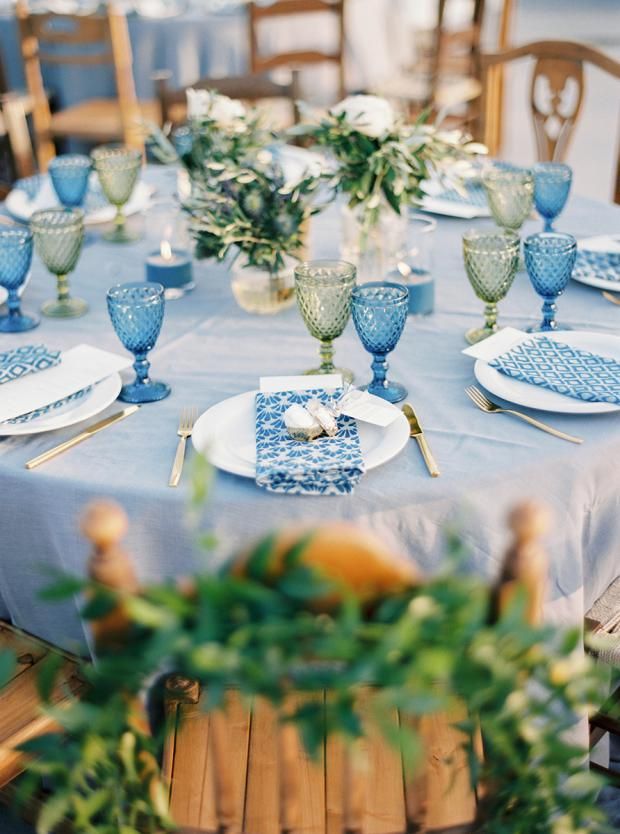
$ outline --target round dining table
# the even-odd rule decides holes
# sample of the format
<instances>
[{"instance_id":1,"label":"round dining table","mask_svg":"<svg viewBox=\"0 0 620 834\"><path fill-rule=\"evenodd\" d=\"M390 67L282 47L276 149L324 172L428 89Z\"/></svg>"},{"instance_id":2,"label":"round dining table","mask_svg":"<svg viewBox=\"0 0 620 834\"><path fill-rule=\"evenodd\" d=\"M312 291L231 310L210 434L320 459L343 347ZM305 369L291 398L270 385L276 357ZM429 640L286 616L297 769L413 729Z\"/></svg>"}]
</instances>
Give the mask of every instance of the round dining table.
<instances>
[{"instance_id":1,"label":"round dining table","mask_svg":"<svg viewBox=\"0 0 620 834\"><path fill-rule=\"evenodd\" d=\"M236 306L227 267L207 261L194 262L195 291L167 304L158 346L150 354L153 378L168 381L173 391L166 400L142 406L138 412L34 470L26 470L25 461L76 434L83 425L38 435L0 438L0 617L66 648L83 651L87 644L79 613L79 599L60 604L41 601L39 593L56 570L84 574L89 552L78 528L80 515L90 500L112 498L126 509L131 523L125 543L144 584L218 566L240 546L282 525L349 521L373 533L429 573L440 570L445 561L447 533L458 532L465 548L465 569L493 577L507 545L506 515L516 503L527 498L547 505L553 520L544 542L549 558L547 617L554 621L576 625L592 602L620 572L620 412L582 416L542 414L549 424L585 440L580 447L549 435L509 416L485 414L474 407L463 390L474 381L472 359L462 354L465 331L482 320L482 303L474 297L463 267L460 238L467 227L493 227L491 219L464 220L438 216L435 244L436 309L429 317L409 317L402 338L389 360L391 376L406 385L442 474L431 479L413 439L394 460L366 473L351 495L307 496L270 493L250 479L217 471L205 505L197 508L190 503L196 452L190 446L180 487L168 487L181 409L194 406L199 413L228 397L257 389L259 376L299 374L316 362L318 342L311 338L295 306L276 315L250 315ZM106 309L106 291L113 283L145 279L145 260L153 244L147 239L124 245L105 243L93 227L71 281L75 293L89 301L90 311L82 318L61 321L43 317L39 329L19 335L0 334L0 350L31 343L64 350L83 342L123 354ZM620 309L606 301L598 290L572 282L558 303L560 319L573 328L615 334L620 326ZM578 236L617 232L620 227L620 207L572 197L557 226ZM500 323L524 329L540 317L540 301L523 272L500 307ZM340 208L336 202L313 220L309 244L313 256L338 256L340 241ZM337 362L351 368L360 384L370 379L370 360L350 323L335 344ZM53 279L35 256L31 278L23 295L23 309L36 310L53 291ZM172 168L149 167L142 176L162 194L174 192L177 172ZM214 536L215 545L204 551L197 542L206 530ZM522 234L539 230L542 221L529 219ZM92 421L119 410L117 402ZM148 211L141 222L148 228Z\"/></svg>"}]
</instances>

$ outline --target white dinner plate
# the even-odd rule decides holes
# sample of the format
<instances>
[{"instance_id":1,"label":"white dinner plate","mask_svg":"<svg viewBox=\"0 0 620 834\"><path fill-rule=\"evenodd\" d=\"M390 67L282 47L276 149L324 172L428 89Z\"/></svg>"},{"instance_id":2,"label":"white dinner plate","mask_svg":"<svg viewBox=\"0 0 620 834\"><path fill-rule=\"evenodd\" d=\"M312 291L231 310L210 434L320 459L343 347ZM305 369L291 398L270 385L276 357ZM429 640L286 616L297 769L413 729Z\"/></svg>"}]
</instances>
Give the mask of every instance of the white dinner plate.
<instances>
[{"instance_id":1,"label":"white dinner plate","mask_svg":"<svg viewBox=\"0 0 620 834\"><path fill-rule=\"evenodd\" d=\"M122 383L120 375L115 373L93 386L91 391L83 397L73 402L68 403L52 411L23 423L16 423L4 422L0 423L0 436L30 435L65 428L80 422L96 415L116 400L121 389Z\"/></svg>"},{"instance_id":2,"label":"white dinner plate","mask_svg":"<svg viewBox=\"0 0 620 834\"><path fill-rule=\"evenodd\" d=\"M607 253L614 261L614 266L605 268L601 266L595 266L582 261L579 256L571 277L577 282L600 289L616 292L620 292L620 267L618 263L620 256L620 236L601 235L578 241L578 249L583 252Z\"/></svg>"},{"instance_id":3,"label":"white dinner plate","mask_svg":"<svg viewBox=\"0 0 620 834\"><path fill-rule=\"evenodd\" d=\"M44 176L40 191L34 199L30 200L25 190L15 187L7 196L5 202L5 208L15 219L27 223L34 211L50 208L58 208L60 204L55 194L51 181L48 176ZM112 221L116 213L115 207L108 203L100 189L97 179L97 175L93 171L85 204L85 225L94 225ZM124 208L124 212L126 216L145 210L148 206L152 195L152 188L140 180L136 185L130 199Z\"/></svg>"},{"instance_id":4,"label":"white dinner plate","mask_svg":"<svg viewBox=\"0 0 620 834\"><path fill-rule=\"evenodd\" d=\"M213 406L203 413L195 423L192 435L192 442L196 450L207 457L212 464L223 471L249 478L255 478L255 405L256 391L251 391L227 399ZM373 469L391 460L405 447L409 438L409 427L405 416L399 410L399 416L388 427L383 428L366 423L358 422L361 449L367 471Z\"/></svg>"},{"instance_id":5,"label":"white dinner plate","mask_svg":"<svg viewBox=\"0 0 620 834\"><path fill-rule=\"evenodd\" d=\"M590 414L611 412L620 410L620 406L612 403L596 402L587 402L557 393L539 386L516 380L489 366L486 361L478 359L474 366L474 373L479 383L492 394L512 403L534 409L559 413L574 414ZM608 334L579 331L560 331L556 333L543 333L531 334L533 338L547 337L566 344L620 361L620 337Z\"/></svg>"}]
</instances>

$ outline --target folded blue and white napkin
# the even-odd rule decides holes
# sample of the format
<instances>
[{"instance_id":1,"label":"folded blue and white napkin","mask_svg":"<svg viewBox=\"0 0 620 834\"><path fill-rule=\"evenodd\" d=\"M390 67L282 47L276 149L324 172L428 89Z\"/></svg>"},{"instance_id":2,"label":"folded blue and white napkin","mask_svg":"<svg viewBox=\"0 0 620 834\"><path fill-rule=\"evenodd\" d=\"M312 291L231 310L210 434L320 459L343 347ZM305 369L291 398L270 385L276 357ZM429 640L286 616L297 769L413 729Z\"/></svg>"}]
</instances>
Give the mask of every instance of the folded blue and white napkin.
<instances>
[{"instance_id":1,"label":"folded blue and white napkin","mask_svg":"<svg viewBox=\"0 0 620 834\"><path fill-rule=\"evenodd\" d=\"M488 364L504 374L514 379L536 385L573 398L588 402L603 402L620 404L620 363L614 359L578 349L564 343L542 336L522 341L508 350L492 359Z\"/></svg>"},{"instance_id":2,"label":"folded blue and white napkin","mask_svg":"<svg viewBox=\"0 0 620 834\"><path fill-rule=\"evenodd\" d=\"M335 495L351 493L365 471L356 421L352 418L344 416L338 418L339 433L333 437L322 436L313 441L305 442L296 441L289 436L283 420L284 412L293 404L304 404L313 398L326 402L343 391L312 390L259 392L256 397L256 483L270 491L293 494L320 495Z\"/></svg>"},{"instance_id":3,"label":"folded blue and white napkin","mask_svg":"<svg viewBox=\"0 0 620 834\"><path fill-rule=\"evenodd\" d=\"M573 275L578 281L580 277L589 278L594 278L607 281L612 281L620 283L620 251L611 252L582 249L578 249L576 260L573 271Z\"/></svg>"},{"instance_id":4,"label":"folded blue and white napkin","mask_svg":"<svg viewBox=\"0 0 620 834\"><path fill-rule=\"evenodd\" d=\"M451 187L446 188L435 195L437 198L458 204L459 205L472 206L478 208L487 208L487 200L486 193L481 183L466 183L463 187L463 192Z\"/></svg>"},{"instance_id":5,"label":"folded blue and white napkin","mask_svg":"<svg viewBox=\"0 0 620 834\"><path fill-rule=\"evenodd\" d=\"M28 374L48 369L54 367L60 363L60 351L51 351L42 345L28 345L0 352L0 385L20 378Z\"/></svg>"}]
</instances>

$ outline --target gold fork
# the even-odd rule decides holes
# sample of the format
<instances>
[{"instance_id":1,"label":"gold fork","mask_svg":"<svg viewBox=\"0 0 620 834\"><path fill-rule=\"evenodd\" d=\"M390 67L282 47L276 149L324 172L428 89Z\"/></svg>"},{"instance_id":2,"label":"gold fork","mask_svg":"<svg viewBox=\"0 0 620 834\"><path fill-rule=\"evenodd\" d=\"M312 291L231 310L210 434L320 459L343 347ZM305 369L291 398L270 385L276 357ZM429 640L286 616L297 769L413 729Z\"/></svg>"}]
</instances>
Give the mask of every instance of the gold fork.
<instances>
[{"instance_id":1,"label":"gold fork","mask_svg":"<svg viewBox=\"0 0 620 834\"><path fill-rule=\"evenodd\" d=\"M179 439L169 481L169 487L177 487L180 480L184 464L186 444L187 439L191 436L197 415L197 408L184 408L181 413L179 424L177 432Z\"/></svg>"},{"instance_id":2,"label":"gold fork","mask_svg":"<svg viewBox=\"0 0 620 834\"><path fill-rule=\"evenodd\" d=\"M488 399L480 390L473 386L469 386L464 390L467 395L480 410L489 413L504 413L519 417L530 424L548 433L565 440L578 444L583 442L582 438L576 437L560 431L519 411L502 408Z\"/></svg>"},{"instance_id":3,"label":"gold fork","mask_svg":"<svg viewBox=\"0 0 620 834\"><path fill-rule=\"evenodd\" d=\"M616 295L606 291L602 291L602 294L605 299L614 304L620 306L620 298Z\"/></svg>"}]
</instances>

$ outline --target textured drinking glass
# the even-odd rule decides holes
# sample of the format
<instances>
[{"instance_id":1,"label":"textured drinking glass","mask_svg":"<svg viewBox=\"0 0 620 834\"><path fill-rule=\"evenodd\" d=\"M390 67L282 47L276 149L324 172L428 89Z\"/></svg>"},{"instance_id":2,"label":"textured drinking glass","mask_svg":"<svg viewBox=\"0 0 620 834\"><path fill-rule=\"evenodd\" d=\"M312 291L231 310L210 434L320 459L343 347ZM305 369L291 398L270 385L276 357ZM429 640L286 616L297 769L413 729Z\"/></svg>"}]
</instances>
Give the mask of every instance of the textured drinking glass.
<instances>
[{"instance_id":1,"label":"textured drinking glass","mask_svg":"<svg viewBox=\"0 0 620 834\"><path fill-rule=\"evenodd\" d=\"M537 211L544 220L544 232L553 232L553 221L562 211L567 201L571 186L572 178L572 170L567 164L552 162L545 162L534 165L533 170L535 186L534 191L534 200Z\"/></svg>"},{"instance_id":2,"label":"textured drinking glass","mask_svg":"<svg viewBox=\"0 0 620 834\"><path fill-rule=\"evenodd\" d=\"M351 307L351 296L356 278L356 267L346 261L328 260L316 260L299 264L295 269L295 286L297 302L304 321L311 335L320 341L320 353L321 363L318 368L307 371L308 374L326 374L341 373L345 382L351 382L354 376L350 370L335 367L333 360L333 340L341 335L350 317Z\"/></svg>"},{"instance_id":3,"label":"textured drinking glass","mask_svg":"<svg viewBox=\"0 0 620 834\"><path fill-rule=\"evenodd\" d=\"M534 190L534 179L531 172L525 169L508 169L504 167L494 167L484 173L482 182L485 188L489 208L496 223L505 229L517 232L532 210Z\"/></svg>"},{"instance_id":4,"label":"textured drinking glass","mask_svg":"<svg viewBox=\"0 0 620 834\"><path fill-rule=\"evenodd\" d=\"M134 354L135 381L122 387L119 399L133 403L144 403L161 400L169 395L171 389L166 383L152 381L148 375L150 364L146 357L156 344L162 325L165 305L164 288L161 284L148 282L136 282L116 285L107 291L107 304L110 317L115 330L124 347Z\"/></svg>"},{"instance_id":5,"label":"textured drinking glass","mask_svg":"<svg viewBox=\"0 0 620 834\"><path fill-rule=\"evenodd\" d=\"M543 319L540 325L529 328L529 332L551 331L571 328L558 326L555 318L556 308L555 300L565 289L571 277L577 254L577 244L573 235L551 232L544 232L529 236L524 243L525 262L528 274L535 291L543 298Z\"/></svg>"},{"instance_id":6,"label":"textured drinking glass","mask_svg":"<svg viewBox=\"0 0 620 834\"><path fill-rule=\"evenodd\" d=\"M118 146L99 146L93 150L91 155L105 196L116 209L116 215L113 228L103 234L103 238L109 242L122 243L135 241L139 236L126 228L123 208L130 198L137 181L140 172L142 161L142 154L139 150Z\"/></svg>"},{"instance_id":7,"label":"textured drinking glass","mask_svg":"<svg viewBox=\"0 0 620 834\"><path fill-rule=\"evenodd\" d=\"M0 332L11 333L27 331L36 327L39 323L38 318L22 314L20 308L19 289L24 284L31 266L33 247L33 237L30 230L18 227L12 228L3 227L0 231L0 285L8 291L8 298L7 302L8 314L0 317Z\"/></svg>"},{"instance_id":8,"label":"textured drinking glass","mask_svg":"<svg viewBox=\"0 0 620 834\"><path fill-rule=\"evenodd\" d=\"M387 380L388 363L385 356L395 349L404 328L408 313L408 288L402 285L388 282L370 282L354 288L352 294L352 316L358 334L365 349L373 355L373 380L361 388L392 403L399 402L407 396L407 389L399 383Z\"/></svg>"},{"instance_id":9,"label":"textured drinking glass","mask_svg":"<svg viewBox=\"0 0 620 834\"><path fill-rule=\"evenodd\" d=\"M497 302L504 298L512 285L519 263L520 241L519 236L512 232L489 232L469 231L463 235L463 254L466 271L476 296L485 303L485 323L483 327L473 328L466 332L465 337L469 344L474 344L497 332Z\"/></svg>"},{"instance_id":10,"label":"textured drinking glass","mask_svg":"<svg viewBox=\"0 0 620 834\"><path fill-rule=\"evenodd\" d=\"M57 299L46 302L42 307L43 314L52 317L77 317L86 313L89 307L83 299L70 297L68 275L75 267L81 251L84 236L83 213L81 209L49 209L36 212L31 217L31 228L33 232L36 251L45 265L57 278Z\"/></svg>"},{"instance_id":11,"label":"textured drinking glass","mask_svg":"<svg viewBox=\"0 0 620 834\"><path fill-rule=\"evenodd\" d=\"M73 208L82 206L88 189L89 178L93 163L89 157L81 154L66 154L55 157L48 166L48 171L56 194L61 204L66 208Z\"/></svg>"}]
</instances>

